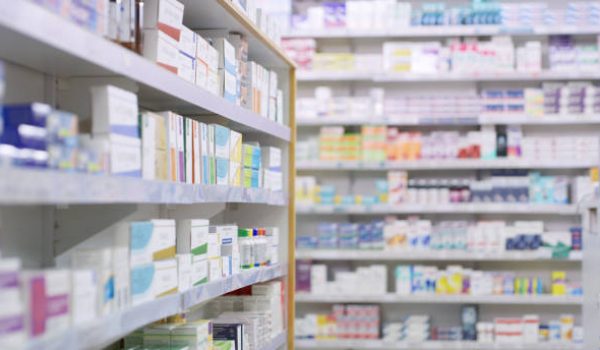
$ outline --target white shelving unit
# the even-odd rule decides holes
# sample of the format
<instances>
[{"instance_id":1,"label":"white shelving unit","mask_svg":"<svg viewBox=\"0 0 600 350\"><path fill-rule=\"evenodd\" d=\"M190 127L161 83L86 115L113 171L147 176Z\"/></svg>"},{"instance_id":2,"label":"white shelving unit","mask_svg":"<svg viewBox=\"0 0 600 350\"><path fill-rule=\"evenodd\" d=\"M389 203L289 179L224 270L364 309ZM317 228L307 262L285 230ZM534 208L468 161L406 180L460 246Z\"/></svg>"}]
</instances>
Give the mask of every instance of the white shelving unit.
<instances>
[{"instance_id":1,"label":"white shelving unit","mask_svg":"<svg viewBox=\"0 0 600 350\"><path fill-rule=\"evenodd\" d=\"M0 7L0 58L6 65L6 94L3 103L43 102L64 110L67 98L78 99L69 88L84 80L99 84L112 84L137 93L140 108L146 110L168 110L206 122L221 124L244 134L244 139L281 148L284 177L284 190L279 192L230 186L194 185L111 176L64 172L45 169L15 168L0 164L0 248L3 257L20 257L24 269L50 268L68 251L96 236L102 235L113 225L135 220L207 218L216 224L235 222L242 227L275 226L280 228L280 263L249 271L138 305L129 307L85 324L72 325L69 330L40 337L24 345L24 349L100 349L110 345L135 330L162 319L202 305L211 299L253 284L281 279L285 287L286 331L273 339L263 350L293 348L293 288L293 275L295 221L293 196L295 124L294 111L295 65L276 44L228 0L184 1L185 9L184 25L194 29L211 29L216 27L241 33L249 39L249 59L278 72L279 86L283 89L285 125L277 123L219 97L166 70L136 53L84 29L30 1L19 1Z\"/></svg>"},{"instance_id":2,"label":"white shelving unit","mask_svg":"<svg viewBox=\"0 0 600 350\"><path fill-rule=\"evenodd\" d=\"M368 303L381 305L382 322L400 320L407 315L431 315L433 324L459 325L460 305L478 304L481 319L492 322L496 315L515 317L532 312L541 314L542 319L557 319L561 313L575 314L577 324L584 326L585 344L540 343L523 345L509 344L482 344L467 342L387 343L380 340L331 340L297 339L297 349L548 349L565 350L598 348L596 325L599 321L597 305L600 283L585 281L598 265L586 266L590 249L591 238L584 234L585 254L574 252L566 259L554 259L546 252L507 252L494 254L445 251L414 251L303 249L296 252L297 258L327 265L329 272L376 264L387 266L387 295L352 295L351 291L329 295L296 294L298 315L331 312L332 303ZM394 74L382 72L379 66L359 67L360 71L298 71L299 97L315 98L315 88L329 86L334 97L367 97L371 87L385 88L385 98L438 94L451 95L463 90L473 95L486 88L537 87L546 82L597 82L600 78L597 71L553 71L546 69L535 73L514 71L462 73L444 72L433 74L399 73ZM315 235L319 223L365 223L392 215L402 219L415 216L435 222L454 220L507 220L542 220L547 230L563 230L582 222L582 213L588 209L580 203L557 205L529 203L467 203L422 205L410 204L326 205L310 203L298 203L295 210L299 219L298 234ZM319 185L335 186L338 195L373 194L374 186L368 180L385 178L385 171L406 170L410 175L416 172L428 178L456 178L478 174L483 170L512 169L539 170L543 173L580 175L600 163L600 155L591 155L583 160L507 159L482 160L478 159L430 160L368 162L364 161L321 161L316 157L297 161L297 171L304 176L313 175ZM399 296L394 294L393 269L397 264L431 264L441 268L457 264L480 270L530 272L542 276L556 270L567 270L571 276L584 281L584 296L554 297L548 295L528 296L474 296L422 295ZM331 116L311 115L311 111L298 110L299 140L314 138L322 126L345 126L347 131L360 132L360 126L395 126L402 131L471 130L484 125L520 125L525 135L580 135L600 132L600 115L559 115L534 117L518 113L458 115L447 117L419 114L372 116ZM446 38L466 37L511 36L517 47L529 40L540 40L545 47L549 35L569 34L595 42L599 28L566 26L523 28L512 28L501 26L425 26L404 28L360 30L338 29L295 30L288 34L287 38L315 38L318 52L348 52L360 54L380 54L383 41L442 41ZM300 13L309 6L298 1ZM548 0L554 5L562 2Z\"/></svg>"},{"instance_id":3,"label":"white shelving unit","mask_svg":"<svg viewBox=\"0 0 600 350\"><path fill-rule=\"evenodd\" d=\"M513 350L570 350L585 349L579 344L543 343L519 345L517 344L482 344L474 342L452 341L431 341L423 343L413 343L405 342L391 343L378 340L325 340L301 339L296 341L297 349L361 349L394 350L400 349L413 350Z\"/></svg>"}]
</instances>

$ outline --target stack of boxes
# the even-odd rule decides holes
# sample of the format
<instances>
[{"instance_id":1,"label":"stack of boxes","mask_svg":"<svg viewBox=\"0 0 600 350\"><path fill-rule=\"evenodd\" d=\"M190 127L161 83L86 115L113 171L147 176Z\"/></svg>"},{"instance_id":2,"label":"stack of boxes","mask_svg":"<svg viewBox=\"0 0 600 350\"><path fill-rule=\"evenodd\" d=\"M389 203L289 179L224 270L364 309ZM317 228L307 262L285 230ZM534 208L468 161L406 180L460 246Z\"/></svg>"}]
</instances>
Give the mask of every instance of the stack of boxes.
<instances>
[{"instance_id":1,"label":"stack of boxes","mask_svg":"<svg viewBox=\"0 0 600 350\"><path fill-rule=\"evenodd\" d=\"M214 147L216 185L229 185L230 154L230 131L228 128L215 124L211 124L209 127L209 133L211 133L211 129L214 130Z\"/></svg>"},{"instance_id":2,"label":"stack of boxes","mask_svg":"<svg viewBox=\"0 0 600 350\"><path fill-rule=\"evenodd\" d=\"M162 115L150 112L142 112L140 119L140 125L142 141L142 178L150 180L162 180L164 181L171 180L170 168L169 164L170 152L166 121L169 115Z\"/></svg>"},{"instance_id":3,"label":"stack of boxes","mask_svg":"<svg viewBox=\"0 0 600 350\"><path fill-rule=\"evenodd\" d=\"M186 51L190 44L184 41L183 45L179 46L183 23L183 17L184 5L175 0L151 0L144 3L143 34L144 39L143 52L144 57L145 57L166 69L176 74L179 74L179 67L182 66L182 76L188 75L189 67L194 65L193 61L185 57L185 52L180 55L180 48ZM185 40L189 40L189 33L187 33Z\"/></svg>"},{"instance_id":4,"label":"stack of boxes","mask_svg":"<svg viewBox=\"0 0 600 350\"><path fill-rule=\"evenodd\" d=\"M209 221L204 219L188 219L177 222L177 257L181 267L185 268L189 265L190 274L189 278L183 276L184 283L190 283L183 286L180 285L180 291L188 289L202 284L208 282L208 262L207 258L208 250ZM180 278L182 274L180 270Z\"/></svg>"},{"instance_id":5,"label":"stack of boxes","mask_svg":"<svg viewBox=\"0 0 600 350\"><path fill-rule=\"evenodd\" d=\"M138 124L138 106L137 95L128 91L109 85L91 87L92 97L92 133L95 138L108 144L110 163L110 173L114 175L141 177L142 162L141 149L141 143Z\"/></svg>"},{"instance_id":6,"label":"stack of boxes","mask_svg":"<svg viewBox=\"0 0 600 350\"><path fill-rule=\"evenodd\" d=\"M196 77L195 84L218 96L220 90L218 69L219 63L219 54L215 48L210 45L210 43L199 35L196 35L197 46L196 49Z\"/></svg>"},{"instance_id":7,"label":"stack of boxes","mask_svg":"<svg viewBox=\"0 0 600 350\"><path fill-rule=\"evenodd\" d=\"M221 83L221 88L220 95L224 97L227 100L233 103L238 103L237 69L237 63L235 49L226 38L216 38L213 43L219 55L218 66L218 72Z\"/></svg>"},{"instance_id":8,"label":"stack of boxes","mask_svg":"<svg viewBox=\"0 0 600 350\"><path fill-rule=\"evenodd\" d=\"M131 271L131 304L136 305L177 292L179 279L176 255L176 228L174 220L155 220L131 223L129 229L130 245L129 256Z\"/></svg>"}]
</instances>

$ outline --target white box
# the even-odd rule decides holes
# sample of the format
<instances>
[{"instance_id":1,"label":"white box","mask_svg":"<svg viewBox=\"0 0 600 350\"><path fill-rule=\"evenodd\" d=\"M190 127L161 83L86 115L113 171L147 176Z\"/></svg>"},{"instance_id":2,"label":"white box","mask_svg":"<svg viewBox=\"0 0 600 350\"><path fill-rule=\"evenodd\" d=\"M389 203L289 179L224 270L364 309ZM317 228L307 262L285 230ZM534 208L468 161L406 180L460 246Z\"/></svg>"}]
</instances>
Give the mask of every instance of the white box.
<instances>
[{"instance_id":1,"label":"white box","mask_svg":"<svg viewBox=\"0 0 600 350\"><path fill-rule=\"evenodd\" d=\"M196 61L195 80L195 84L205 89L207 89L208 72L208 68L206 64L202 61L198 59Z\"/></svg>"},{"instance_id":2,"label":"white box","mask_svg":"<svg viewBox=\"0 0 600 350\"><path fill-rule=\"evenodd\" d=\"M129 247L124 246L122 247L114 247L112 250L112 268L114 279L114 296L115 300L114 307L117 310L121 310L126 308L131 304L130 295L130 280L129 269L124 267L131 265L129 263Z\"/></svg>"},{"instance_id":3,"label":"white box","mask_svg":"<svg viewBox=\"0 0 600 350\"><path fill-rule=\"evenodd\" d=\"M178 288L178 276L177 263L176 259L170 259L168 260L154 261L155 275L153 281L153 288L154 297L157 298L171 294L176 293Z\"/></svg>"},{"instance_id":4,"label":"white box","mask_svg":"<svg viewBox=\"0 0 600 350\"><path fill-rule=\"evenodd\" d=\"M0 345L10 348L16 348L20 347L25 343L26 335L26 325L22 322L26 316L20 286L20 274L21 264L19 259L13 258L8 259L0 259L0 294L0 324L12 326L10 327L2 327ZM93 306L95 309L95 302Z\"/></svg>"},{"instance_id":5,"label":"white box","mask_svg":"<svg viewBox=\"0 0 600 350\"><path fill-rule=\"evenodd\" d=\"M138 120L138 104L137 95L128 91L109 85L91 87L92 105L92 130L94 134L115 134L135 138L139 138Z\"/></svg>"},{"instance_id":6,"label":"white box","mask_svg":"<svg viewBox=\"0 0 600 350\"><path fill-rule=\"evenodd\" d=\"M68 329L70 325L70 314L69 305L70 307L69 297L71 289L70 270L60 270L52 269L44 271L45 285L45 305L46 309L45 320L45 333L50 334Z\"/></svg>"},{"instance_id":7,"label":"white box","mask_svg":"<svg viewBox=\"0 0 600 350\"><path fill-rule=\"evenodd\" d=\"M178 277L178 290L180 293L186 291L190 289L192 285L192 254L178 254L176 257L177 261Z\"/></svg>"},{"instance_id":8,"label":"white box","mask_svg":"<svg viewBox=\"0 0 600 350\"><path fill-rule=\"evenodd\" d=\"M283 125L284 123L284 117L283 98L283 94L282 90L278 90L277 95L277 101L276 106L277 104L276 122Z\"/></svg>"},{"instance_id":9,"label":"white box","mask_svg":"<svg viewBox=\"0 0 600 350\"><path fill-rule=\"evenodd\" d=\"M186 174L185 178L185 182L189 184L193 184L193 141L192 124L193 120L188 118L184 118L185 126L184 130L185 134L184 140L185 142L185 174Z\"/></svg>"},{"instance_id":10,"label":"white box","mask_svg":"<svg viewBox=\"0 0 600 350\"><path fill-rule=\"evenodd\" d=\"M214 155L216 158L220 158L224 159L229 160L230 156L230 129L226 127L217 124L213 124L215 131L215 148Z\"/></svg>"},{"instance_id":11,"label":"white box","mask_svg":"<svg viewBox=\"0 0 600 350\"><path fill-rule=\"evenodd\" d=\"M209 233L207 237L207 257L208 259L220 257L221 255L221 249L220 238L215 226L209 226Z\"/></svg>"},{"instance_id":12,"label":"white box","mask_svg":"<svg viewBox=\"0 0 600 350\"><path fill-rule=\"evenodd\" d=\"M196 76L196 61L194 57L182 52L178 52L178 70L177 74L184 79L190 83L195 84Z\"/></svg>"},{"instance_id":13,"label":"white box","mask_svg":"<svg viewBox=\"0 0 600 350\"><path fill-rule=\"evenodd\" d=\"M103 316L110 314L114 309L115 300L114 291L114 278L112 258L112 249L99 249L97 250L76 250L71 256L71 264L73 269L88 269L93 270L97 278L96 289L96 315Z\"/></svg>"},{"instance_id":14,"label":"white box","mask_svg":"<svg viewBox=\"0 0 600 350\"><path fill-rule=\"evenodd\" d=\"M158 30L144 30L144 35L143 56L151 61L176 74L178 74L178 68L180 64L179 59L179 51L177 48L177 43L173 43L169 36Z\"/></svg>"},{"instance_id":15,"label":"white box","mask_svg":"<svg viewBox=\"0 0 600 350\"><path fill-rule=\"evenodd\" d=\"M192 262L192 269L191 282L193 287L203 284L207 283L209 279L209 268L207 259L199 259Z\"/></svg>"},{"instance_id":16,"label":"white box","mask_svg":"<svg viewBox=\"0 0 600 350\"><path fill-rule=\"evenodd\" d=\"M156 179L156 164L157 160L156 155L157 142L156 138L157 126L157 119L149 115L149 113L143 113L141 117L142 155L142 177L147 180L152 180Z\"/></svg>"},{"instance_id":17,"label":"white box","mask_svg":"<svg viewBox=\"0 0 600 350\"><path fill-rule=\"evenodd\" d=\"M234 46L230 44L228 40L224 38L215 38L213 42L214 47L218 53L218 69L221 70L222 69L235 76L236 72L236 61L235 50Z\"/></svg>"},{"instance_id":18,"label":"white box","mask_svg":"<svg viewBox=\"0 0 600 350\"><path fill-rule=\"evenodd\" d=\"M282 157L282 153L280 148L267 146L262 146L261 151L262 163L263 169L267 169L272 170L281 171L282 161L281 162Z\"/></svg>"},{"instance_id":19,"label":"white box","mask_svg":"<svg viewBox=\"0 0 600 350\"><path fill-rule=\"evenodd\" d=\"M221 82L220 89L220 95L227 100L233 103L235 103L237 99L237 79L235 73L231 73L223 69L219 69L219 78Z\"/></svg>"},{"instance_id":20,"label":"white box","mask_svg":"<svg viewBox=\"0 0 600 350\"><path fill-rule=\"evenodd\" d=\"M140 177L142 176L141 140L138 138L127 137L114 134L108 135L100 135L95 137L94 139L107 144L110 157L109 162L110 174L119 176Z\"/></svg>"},{"instance_id":21,"label":"white box","mask_svg":"<svg viewBox=\"0 0 600 350\"><path fill-rule=\"evenodd\" d=\"M181 254L192 254L195 259L206 259L208 251L209 220L205 219L189 219L187 220L182 220L177 222L177 252Z\"/></svg>"},{"instance_id":22,"label":"white box","mask_svg":"<svg viewBox=\"0 0 600 350\"><path fill-rule=\"evenodd\" d=\"M201 152L200 129L200 124L197 120L192 120L192 145L193 177L192 181L194 184L198 184L202 183L202 163Z\"/></svg>"},{"instance_id":23,"label":"white box","mask_svg":"<svg viewBox=\"0 0 600 350\"><path fill-rule=\"evenodd\" d=\"M187 27L182 24L180 38L178 43L178 47L179 51L184 53L188 56L195 58L196 57L197 43L197 34Z\"/></svg>"},{"instance_id":24,"label":"white box","mask_svg":"<svg viewBox=\"0 0 600 350\"><path fill-rule=\"evenodd\" d=\"M182 183L186 182L185 154L185 140L184 131L185 127L184 126L186 118L179 115L177 117L176 133L177 151L177 171L179 175L178 182Z\"/></svg>"},{"instance_id":25,"label":"white box","mask_svg":"<svg viewBox=\"0 0 600 350\"><path fill-rule=\"evenodd\" d=\"M209 69L206 82L206 89L211 93L217 96L221 96L221 87L219 73L215 71Z\"/></svg>"},{"instance_id":26,"label":"white box","mask_svg":"<svg viewBox=\"0 0 600 350\"><path fill-rule=\"evenodd\" d=\"M175 220L160 219L147 221L137 222L130 223L130 266L144 265L154 261L174 258L176 250L176 243Z\"/></svg>"},{"instance_id":27,"label":"white box","mask_svg":"<svg viewBox=\"0 0 600 350\"><path fill-rule=\"evenodd\" d=\"M170 111L166 111L159 114L165 118L167 135L167 140L168 166L168 178L170 181L177 182L179 181L178 160L177 129L178 121L180 116Z\"/></svg>"},{"instance_id":28,"label":"white box","mask_svg":"<svg viewBox=\"0 0 600 350\"><path fill-rule=\"evenodd\" d=\"M172 41L175 46L180 40L183 19L184 5L175 0L144 0L144 8L143 27L147 29L155 29L163 31Z\"/></svg>"},{"instance_id":29,"label":"white box","mask_svg":"<svg viewBox=\"0 0 600 350\"><path fill-rule=\"evenodd\" d=\"M71 324L78 325L92 321L97 318L97 310L96 306L97 300L97 284L98 282L96 274L94 270L88 270L79 269L71 271L71 303L70 307L71 313Z\"/></svg>"},{"instance_id":30,"label":"white box","mask_svg":"<svg viewBox=\"0 0 600 350\"><path fill-rule=\"evenodd\" d=\"M150 263L132 266L130 271L131 281L130 279L131 287L131 303L133 306L141 304L155 299L153 291L153 286L155 275L155 270L154 263L150 261Z\"/></svg>"},{"instance_id":31,"label":"white box","mask_svg":"<svg viewBox=\"0 0 600 350\"><path fill-rule=\"evenodd\" d=\"M209 258L208 261L208 280L211 281L215 281L219 280L223 278L222 261L222 257L217 257L213 258Z\"/></svg>"}]
</instances>

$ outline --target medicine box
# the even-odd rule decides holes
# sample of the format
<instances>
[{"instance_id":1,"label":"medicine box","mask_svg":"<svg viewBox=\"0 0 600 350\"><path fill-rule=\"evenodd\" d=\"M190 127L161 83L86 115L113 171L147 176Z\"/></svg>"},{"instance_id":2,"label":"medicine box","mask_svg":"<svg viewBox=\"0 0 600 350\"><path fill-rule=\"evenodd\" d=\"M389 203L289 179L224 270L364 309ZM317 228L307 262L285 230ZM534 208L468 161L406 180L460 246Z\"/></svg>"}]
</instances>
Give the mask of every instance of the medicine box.
<instances>
[{"instance_id":1,"label":"medicine box","mask_svg":"<svg viewBox=\"0 0 600 350\"><path fill-rule=\"evenodd\" d=\"M181 35L184 9L184 5L175 0L146 0L144 3L144 8L143 27L146 29L155 29L159 30L167 35L172 45L177 46Z\"/></svg>"},{"instance_id":2,"label":"medicine box","mask_svg":"<svg viewBox=\"0 0 600 350\"><path fill-rule=\"evenodd\" d=\"M213 42L214 47L218 53L218 69L223 70L229 73L235 77L236 73L236 64L235 49L227 39L223 38L215 38Z\"/></svg>"},{"instance_id":3,"label":"medicine box","mask_svg":"<svg viewBox=\"0 0 600 350\"><path fill-rule=\"evenodd\" d=\"M216 158L215 160L216 170L216 184L219 185L229 185L229 177L230 161L227 159L220 158Z\"/></svg>"},{"instance_id":4,"label":"medicine box","mask_svg":"<svg viewBox=\"0 0 600 350\"><path fill-rule=\"evenodd\" d=\"M184 132L185 118L177 114L176 134L177 152L178 160L177 164L178 182L182 183L186 183L185 152L185 141Z\"/></svg>"},{"instance_id":5,"label":"medicine box","mask_svg":"<svg viewBox=\"0 0 600 350\"><path fill-rule=\"evenodd\" d=\"M177 252L180 254L191 254L196 259L206 259L208 251L209 220L203 219L189 219L187 220L182 220L177 222Z\"/></svg>"},{"instance_id":6,"label":"medicine box","mask_svg":"<svg viewBox=\"0 0 600 350\"><path fill-rule=\"evenodd\" d=\"M26 337L24 301L22 298L19 281L21 264L19 259L11 258L9 259L0 259L0 296L0 324L11 325L11 327L3 327L0 331L2 339L2 344L10 348L21 346L25 341ZM93 308L96 308L94 303Z\"/></svg>"},{"instance_id":7,"label":"medicine box","mask_svg":"<svg viewBox=\"0 0 600 350\"><path fill-rule=\"evenodd\" d=\"M208 259L198 259L192 261L191 282L192 286L197 286L208 282L209 278L208 265Z\"/></svg>"},{"instance_id":8,"label":"medicine box","mask_svg":"<svg viewBox=\"0 0 600 350\"><path fill-rule=\"evenodd\" d=\"M201 184L211 184L213 169L211 160L210 151L213 147L212 148L209 139L209 129L206 123L199 123L199 139L200 147L199 145L201 168L202 173L201 178Z\"/></svg>"},{"instance_id":9,"label":"medicine box","mask_svg":"<svg viewBox=\"0 0 600 350\"><path fill-rule=\"evenodd\" d=\"M152 29L146 29L144 32L144 43L142 52L143 56L151 61L176 74L178 74L179 66L180 65L179 58L180 54L177 48L177 43L172 42L172 41L168 35L161 31Z\"/></svg>"},{"instance_id":10,"label":"medicine box","mask_svg":"<svg viewBox=\"0 0 600 350\"><path fill-rule=\"evenodd\" d=\"M181 117L169 111L159 113L164 118L166 131L167 155L168 164L167 168L168 176L168 180L175 182L178 182L179 177L178 164L177 126L179 117Z\"/></svg>"},{"instance_id":11,"label":"medicine box","mask_svg":"<svg viewBox=\"0 0 600 350\"><path fill-rule=\"evenodd\" d=\"M237 99L237 79L235 74L223 69L219 69L219 78L221 83L220 86L220 95L228 101L233 102L231 103L236 103Z\"/></svg>"},{"instance_id":12,"label":"medicine box","mask_svg":"<svg viewBox=\"0 0 600 350\"><path fill-rule=\"evenodd\" d=\"M263 169L276 170L281 171L281 165L282 167L281 158L282 158L281 153L281 148L266 146L261 147L261 151L262 165Z\"/></svg>"},{"instance_id":13,"label":"medicine box","mask_svg":"<svg viewBox=\"0 0 600 350\"><path fill-rule=\"evenodd\" d=\"M171 332L179 325L168 323L160 323L158 324L153 324L144 328L142 333L143 339L143 343L144 347L149 347L152 349L161 349L166 348L171 349Z\"/></svg>"},{"instance_id":14,"label":"medicine box","mask_svg":"<svg viewBox=\"0 0 600 350\"><path fill-rule=\"evenodd\" d=\"M174 258L176 250L176 239L175 224L174 220L165 220L154 220L138 222L132 222L130 225L130 265L133 266L145 264L155 261Z\"/></svg>"},{"instance_id":15,"label":"medicine box","mask_svg":"<svg viewBox=\"0 0 600 350\"><path fill-rule=\"evenodd\" d=\"M96 282L95 286L96 290L96 315L103 316L110 314L115 308L114 276L112 258L112 249L108 249L86 250L76 250L71 256L71 264L72 268L83 269L89 269L93 271L96 277Z\"/></svg>"},{"instance_id":16,"label":"medicine box","mask_svg":"<svg viewBox=\"0 0 600 350\"><path fill-rule=\"evenodd\" d=\"M177 254L176 258L177 262L178 280L178 290L180 293L186 291L190 289L192 285L192 254Z\"/></svg>"},{"instance_id":17,"label":"medicine box","mask_svg":"<svg viewBox=\"0 0 600 350\"><path fill-rule=\"evenodd\" d=\"M142 177L142 171L141 139L129 137L114 134L96 136L95 139L106 144L108 148L109 158L109 170L112 175L135 177Z\"/></svg>"},{"instance_id":18,"label":"medicine box","mask_svg":"<svg viewBox=\"0 0 600 350\"><path fill-rule=\"evenodd\" d=\"M208 261L208 280L211 281L215 281L219 280L223 278L222 262L222 258L219 256L220 257L209 258Z\"/></svg>"},{"instance_id":19,"label":"medicine box","mask_svg":"<svg viewBox=\"0 0 600 350\"><path fill-rule=\"evenodd\" d=\"M242 182L242 167L241 163L233 161L229 161L229 185L232 186L241 186Z\"/></svg>"},{"instance_id":20,"label":"medicine box","mask_svg":"<svg viewBox=\"0 0 600 350\"><path fill-rule=\"evenodd\" d=\"M71 290L70 294L71 298L70 302L71 318L71 324L78 324L88 322L97 318L97 310L96 306L97 298L97 285L98 281L94 270L86 269L77 269L71 271Z\"/></svg>"},{"instance_id":21,"label":"medicine box","mask_svg":"<svg viewBox=\"0 0 600 350\"><path fill-rule=\"evenodd\" d=\"M134 138L139 138L138 119L138 104L137 95L114 86L106 85L91 87L92 101L92 130L94 134L99 135L114 134Z\"/></svg>"},{"instance_id":22,"label":"medicine box","mask_svg":"<svg viewBox=\"0 0 600 350\"><path fill-rule=\"evenodd\" d=\"M135 266L131 267L131 293L132 305L137 305L169 294L176 293L178 288L178 280L177 259L168 259Z\"/></svg>"},{"instance_id":23,"label":"medicine box","mask_svg":"<svg viewBox=\"0 0 600 350\"><path fill-rule=\"evenodd\" d=\"M184 79L190 83L195 84L196 76L196 61L194 57L182 52L178 52L178 69L177 74Z\"/></svg>"},{"instance_id":24,"label":"medicine box","mask_svg":"<svg viewBox=\"0 0 600 350\"><path fill-rule=\"evenodd\" d=\"M230 129L226 127L216 124L210 124L214 129L215 136L215 140L214 144L215 148L214 155L216 158L220 158L229 160L230 156Z\"/></svg>"},{"instance_id":25,"label":"medicine box","mask_svg":"<svg viewBox=\"0 0 600 350\"><path fill-rule=\"evenodd\" d=\"M195 120L191 120L192 132L192 179L192 183L197 184L202 183L202 163L201 152L200 129L200 123Z\"/></svg>"},{"instance_id":26,"label":"medicine box","mask_svg":"<svg viewBox=\"0 0 600 350\"><path fill-rule=\"evenodd\" d=\"M189 118L184 118L184 142L185 174L185 182L189 184L193 184L193 134L192 128L193 120Z\"/></svg>"},{"instance_id":27,"label":"medicine box","mask_svg":"<svg viewBox=\"0 0 600 350\"><path fill-rule=\"evenodd\" d=\"M210 320L197 320L180 325L171 331L171 347L186 346L192 349L209 349L212 342L212 325Z\"/></svg>"},{"instance_id":28,"label":"medicine box","mask_svg":"<svg viewBox=\"0 0 600 350\"><path fill-rule=\"evenodd\" d=\"M70 272L67 270L56 270L52 270L23 272L22 287L24 291L27 310L25 315L29 315L27 322L30 337L36 337L59 332L68 329L70 325L70 304L69 300L70 286Z\"/></svg>"},{"instance_id":29,"label":"medicine box","mask_svg":"<svg viewBox=\"0 0 600 350\"><path fill-rule=\"evenodd\" d=\"M230 160L237 163L241 164L242 160L242 134L233 130L230 130Z\"/></svg>"},{"instance_id":30,"label":"medicine box","mask_svg":"<svg viewBox=\"0 0 600 350\"><path fill-rule=\"evenodd\" d=\"M198 35L186 26L182 25L181 28L180 38L178 44L178 50L186 55L195 59L196 58L197 42Z\"/></svg>"}]
</instances>

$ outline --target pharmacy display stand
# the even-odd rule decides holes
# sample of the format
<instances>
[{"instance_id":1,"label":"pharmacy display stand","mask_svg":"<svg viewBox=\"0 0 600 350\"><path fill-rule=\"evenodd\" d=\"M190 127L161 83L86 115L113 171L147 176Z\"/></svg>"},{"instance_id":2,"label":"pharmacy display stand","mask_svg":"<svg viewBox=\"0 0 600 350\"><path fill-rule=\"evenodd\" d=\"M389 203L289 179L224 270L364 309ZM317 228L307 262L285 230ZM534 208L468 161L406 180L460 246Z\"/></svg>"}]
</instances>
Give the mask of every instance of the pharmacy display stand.
<instances>
[{"instance_id":1,"label":"pharmacy display stand","mask_svg":"<svg viewBox=\"0 0 600 350\"><path fill-rule=\"evenodd\" d=\"M0 248L2 257L19 257L25 270L55 267L55 259L79 244L100 234L107 228L118 223L156 218L173 219L205 218L216 224L235 223L242 227L271 226L280 228L279 263L252 270L193 288L184 293L176 293L115 312L84 324L73 324L65 331L42 337L30 342L26 347L32 349L68 349L101 348L112 344L136 330L166 317L175 315L219 296L253 284L279 279L285 286L286 331L273 340L268 349L293 348L293 276L295 215L294 202L294 151L295 131L294 108L295 84L294 65L271 40L229 0L186 1L184 24L194 30L217 28L241 33L249 39L249 58L279 73L279 87L283 90L285 111L284 124L278 123L212 94L151 62L142 56L89 31L29 1L19 1L0 9L0 59L4 61L6 80L5 103L43 102L60 109L71 99L78 99L76 89L68 89L83 79L99 84L113 84L137 93L140 108L157 111L168 110L208 123L217 123L242 133L245 141L258 141L262 145L278 146L282 151L283 191L220 185L185 184L105 175L97 175L41 169L3 167L0 171Z\"/></svg>"},{"instance_id":2,"label":"pharmacy display stand","mask_svg":"<svg viewBox=\"0 0 600 350\"><path fill-rule=\"evenodd\" d=\"M580 345L548 342L535 344L483 344L461 341L430 341L422 343L401 342L391 343L380 340L332 339L316 339L310 335L296 341L296 347L304 349L597 349L598 302L599 288L593 271L599 264L588 255L596 256L598 223L597 205L578 202L565 205L524 203L518 204L463 204L346 204L324 205L305 203L297 203L298 236L318 236L319 223L359 223L382 219L390 214L402 219L415 215L434 223L445 220L501 220L511 223L518 220L542 220L546 231L568 230L570 226L584 226L584 251L562 259L555 259L526 251L508 251L500 253L419 250L388 251L361 249L297 249L296 258L327 266L329 280L333 277L332 271L351 272L357 268L377 264L387 266L387 292L383 294L364 293L357 295L353 289L343 293L296 292L297 319L309 314L331 315L334 304L369 304L380 305L382 323L398 321L409 315L430 315L437 326L461 325L461 305L477 305L480 320L491 322L497 317L520 317L527 314L538 314L542 320L559 318L561 314L575 314L575 323L584 327L584 343ZM461 91L479 92L494 87L538 87L543 82L598 81L597 72L558 72L546 70L538 73L442 73L423 75L413 73L391 74L376 72L381 67L361 67L367 71L299 71L298 99L315 97L315 90L322 86L330 88L333 97L367 98L371 87L385 88L385 100L392 100L408 95L456 94ZM410 177L449 178L473 177L480 171L520 169L560 175L580 176L599 163L599 154L590 154L586 159L567 161L548 161L540 159L478 159L371 161L319 160L318 153L297 160L298 177L314 176L318 185L335 186L337 196L374 194L376 179L385 179L388 171L407 171ZM517 275L547 275L556 270L567 271L569 278L582 281L584 295L559 297L548 295L493 295L485 296L424 294L418 295L396 295L394 269L401 264L434 265L441 269L459 264L465 267L486 271L513 271ZM526 135L587 135L600 129L600 119L598 115L531 118L517 113L491 119L482 114L469 115L435 119L416 113L396 118L377 117L355 118L315 115L305 119L298 118L298 142L319 138L320 127L344 126L346 131L361 134L361 126L384 126L397 127L402 131L421 131L425 134L440 130L469 131L487 125L520 125ZM380 53L383 41L398 41L443 40L465 36L509 35L517 42L524 37L545 42L548 35L563 34L588 35L595 42L598 29L582 28L572 31L555 28L534 28L530 31L513 33L493 26L481 27L452 27L414 27L395 30L361 31L343 29L299 31L288 34L291 39L315 38L317 52ZM330 111L341 106L328 100L331 104L313 106L318 111Z\"/></svg>"}]
</instances>

